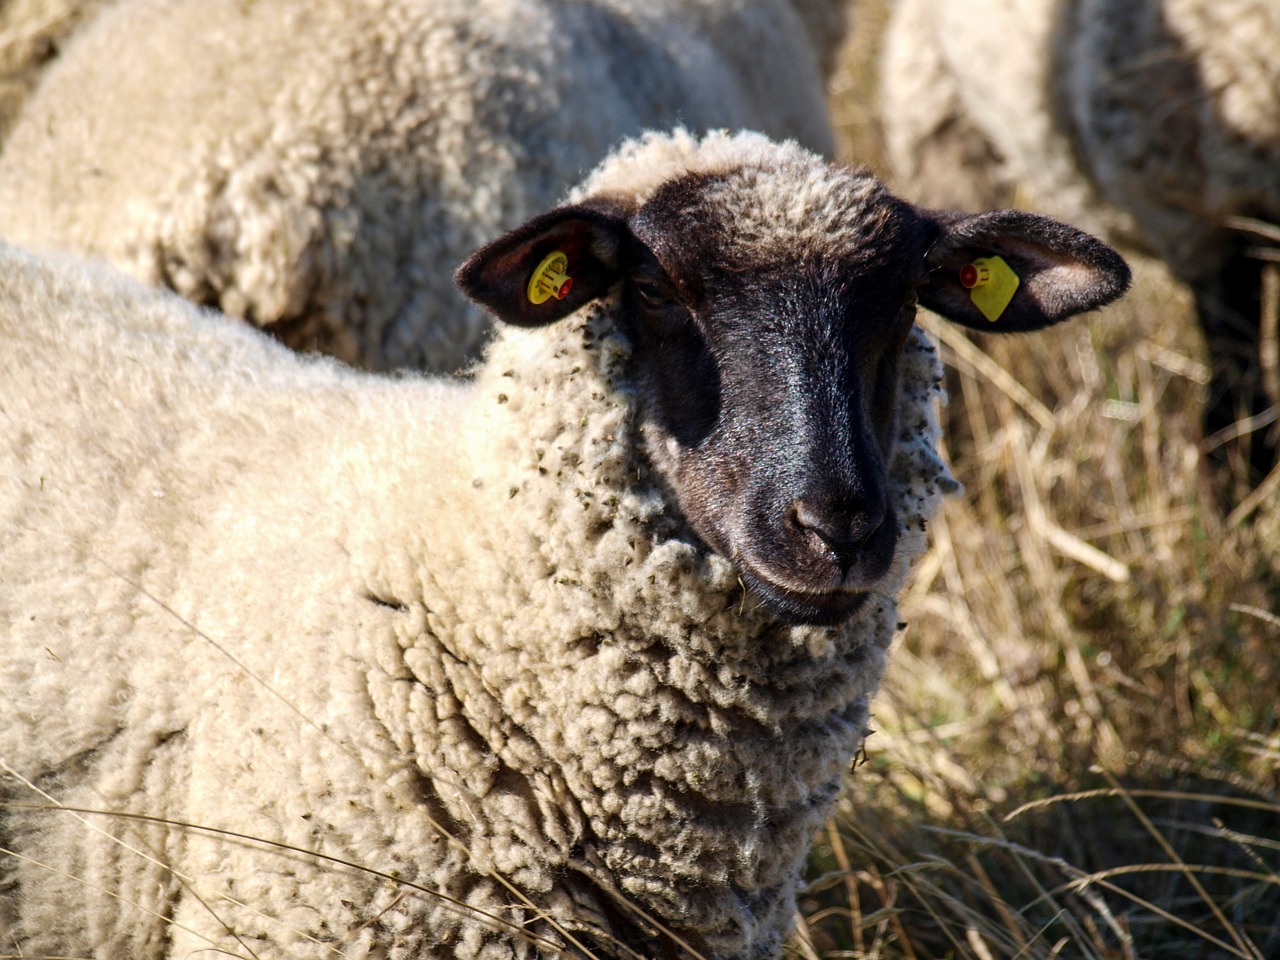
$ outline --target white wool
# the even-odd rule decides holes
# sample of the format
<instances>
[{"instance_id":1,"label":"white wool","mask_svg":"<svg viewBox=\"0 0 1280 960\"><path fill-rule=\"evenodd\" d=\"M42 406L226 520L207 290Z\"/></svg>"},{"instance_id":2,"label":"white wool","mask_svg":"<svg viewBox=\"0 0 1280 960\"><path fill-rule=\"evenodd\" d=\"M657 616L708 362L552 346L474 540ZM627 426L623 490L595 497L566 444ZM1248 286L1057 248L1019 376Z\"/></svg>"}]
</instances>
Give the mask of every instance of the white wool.
<instances>
[{"instance_id":1,"label":"white wool","mask_svg":"<svg viewBox=\"0 0 1280 960\"><path fill-rule=\"evenodd\" d=\"M1214 275L1229 246L1223 242L1227 218L1242 215L1280 221L1280 5L1268 0L1151 0L1135 5L1091 0L1072 13L1066 71L1061 83L1086 169L1108 199L1134 217L1143 240L1189 284ZM1115 76L1105 85L1097 80L1100 70Z\"/></svg>"},{"instance_id":2,"label":"white wool","mask_svg":"<svg viewBox=\"0 0 1280 960\"><path fill-rule=\"evenodd\" d=\"M0 848L0 931L27 956L166 957L214 948L243 956L523 957L535 954L504 922L561 943L570 935L635 937L617 897L721 958L774 958L791 923L804 858L863 736L897 621L896 594L925 545L924 526L954 482L936 453L940 366L935 349L917 329L903 352L899 438L890 470L891 498L902 532L892 567L871 600L843 627L781 627L743 591L730 564L699 543L642 450L627 343L608 298L546 328L502 328L470 384L380 378L297 357L247 329L99 269L0 249L0 631ZM725 158L733 140L674 138L623 152L686 150L693 165ZM109 813L95 816L6 804L49 801ZM541 919L503 884L510 883L559 924ZM120 819L120 812L178 822Z\"/></svg>"},{"instance_id":3,"label":"white wool","mask_svg":"<svg viewBox=\"0 0 1280 960\"><path fill-rule=\"evenodd\" d=\"M138 278L265 327L294 348L327 352L366 367L454 370L476 356L490 329L489 317L453 290L450 272L472 249L551 206L619 141L649 128L755 128L829 155L834 151L820 63L842 32L842 14L814 0L331 0L301 3L230 0L117 0L68 43L25 106L0 158L0 235L23 246L65 249L107 258Z\"/></svg>"},{"instance_id":4,"label":"white wool","mask_svg":"<svg viewBox=\"0 0 1280 960\"><path fill-rule=\"evenodd\" d=\"M44 70L71 36L111 0L6 0L0 7L0 145L4 141L32 90L37 84Z\"/></svg>"},{"instance_id":5,"label":"white wool","mask_svg":"<svg viewBox=\"0 0 1280 960\"><path fill-rule=\"evenodd\" d=\"M1007 205L1031 206L1116 238L1140 241L1167 262L1182 280L1192 283L1212 276L1226 254L1222 239L1226 219L1237 214L1280 220L1280 100L1275 79L1280 73L1280 4L1266 0L997 0L975 10L944 0L904 0L895 10L886 38L879 92L888 158L898 187L929 205L976 209Z\"/></svg>"}]
</instances>

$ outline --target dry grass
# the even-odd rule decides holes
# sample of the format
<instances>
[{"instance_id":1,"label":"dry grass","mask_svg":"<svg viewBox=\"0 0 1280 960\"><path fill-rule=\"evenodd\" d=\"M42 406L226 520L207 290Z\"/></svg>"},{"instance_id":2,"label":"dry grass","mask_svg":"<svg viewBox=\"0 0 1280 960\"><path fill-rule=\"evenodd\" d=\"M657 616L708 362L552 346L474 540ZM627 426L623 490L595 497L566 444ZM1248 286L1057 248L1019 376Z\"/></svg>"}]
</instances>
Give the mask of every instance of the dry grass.
<instances>
[{"instance_id":1,"label":"dry grass","mask_svg":"<svg viewBox=\"0 0 1280 960\"><path fill-rule=\"evenodd\" d=\"M1204 486L1199 422L1207 372L1188 297L1156 264L1137 260L1135 289L1120 305L1040 336L1001 339L970 337L927 317L944 348L952 400L947 419L951 461L967 492L945 507L903 609L909 623L874 711L878 731L814 854L810 890L794 952L807 958L1264 958L1280 956L1280 617L1280 497L1269 489L1249 518L1226 518ZM857 39L835 79L836 118L846 155L877 165L876 126L869 102L875 39ZM887 9L883 2L860 6L859 28L877 29Z\"/></svg>"}]
</instances>

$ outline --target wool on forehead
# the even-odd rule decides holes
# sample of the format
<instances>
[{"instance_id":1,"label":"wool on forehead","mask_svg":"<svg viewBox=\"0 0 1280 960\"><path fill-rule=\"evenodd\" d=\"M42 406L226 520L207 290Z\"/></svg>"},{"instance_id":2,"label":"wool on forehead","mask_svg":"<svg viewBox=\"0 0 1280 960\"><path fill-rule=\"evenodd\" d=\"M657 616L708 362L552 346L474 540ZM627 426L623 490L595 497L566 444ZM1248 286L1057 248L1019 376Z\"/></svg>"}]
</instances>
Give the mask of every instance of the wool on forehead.
<instances>
[{"instance_id":1,"label":"wool on forehead","mask_svg":"<svg viewBox=\"0 0 1280 960\"><path fill-rule=\"evenodd\" d=\"M700 210L695 214L701 222L714 222L719 233L722 256L750 265L822 258L864 262L882 258L900 233L893 209L894 199L873 176L823 164L786 162L770 166L743 166L708 178L700 192Z\"/></svg>"},{"instance_id":2,"label":"wool on forehead","mask_svg":"<svg viewBox=\"0 0 1280 960\"><path fill-rule=\"evenodd\" d=\"M697 204L688 213L699 220L712 215L721 234L721 251L734 259L793 258L811 253L860 259L872 256L890 237L896 200L876 177L865 171L838 166L792 142L778 144L757 133L714 131L699 139L683 129L670 133L651 133L629 142L608 158L570 198L575 202L599 195L613 197L632 209L643 205L667 182L694 179L699 187L687 195Z\"/></svg>"}]
</instances>

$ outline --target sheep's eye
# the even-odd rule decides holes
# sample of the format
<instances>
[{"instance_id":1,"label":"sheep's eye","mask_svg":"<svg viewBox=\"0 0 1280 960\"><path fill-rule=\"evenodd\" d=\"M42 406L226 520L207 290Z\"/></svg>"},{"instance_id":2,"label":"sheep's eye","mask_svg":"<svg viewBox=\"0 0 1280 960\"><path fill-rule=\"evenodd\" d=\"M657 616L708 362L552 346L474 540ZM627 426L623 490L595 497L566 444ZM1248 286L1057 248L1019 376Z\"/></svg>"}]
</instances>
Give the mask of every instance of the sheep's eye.
<instances>
[{"instance_id":1,"label":"sheep's eye","mask_svg":"<svg viewBox=\"0 0 1280 960\"><path fill-rule=\"evenodd\" d=\"M677 295L671 283L664 277L638 276L631 279L637 318L651 337L666 339L679 337L689 333L690 312Z\"/></svg>"},{"instance_id":2,"label":"sheep's eye","mask_svg":"<svg viewBox=\"0 0 1280 960\"><path fill-rule=\"evenodd\" d=\"M651 308L667 307L673 304L674 299L669 289L664 285L653 281L643 280L637 280L634 285L638 297L642 303Z\"/></svg>"}]
</instances>

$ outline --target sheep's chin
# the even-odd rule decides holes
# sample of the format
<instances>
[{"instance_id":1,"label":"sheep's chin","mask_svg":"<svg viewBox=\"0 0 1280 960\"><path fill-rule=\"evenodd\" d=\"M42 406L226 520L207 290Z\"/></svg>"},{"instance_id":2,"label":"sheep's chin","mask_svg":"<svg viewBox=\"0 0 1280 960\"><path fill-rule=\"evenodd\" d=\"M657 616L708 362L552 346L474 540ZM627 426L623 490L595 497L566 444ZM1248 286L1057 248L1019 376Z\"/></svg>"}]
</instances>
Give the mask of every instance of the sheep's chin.
<instances>
[{"instance_id":1,"label":"sheep's chin","mask_svg":"<svg viewBox=\"0 0 1280 960\"><path fill-rule=\"evenodd\" d=\"M869 591L841 588L825 591L798 591L781 585L739 561L737 567L746 586L778 620L788 624L822 626L837 625L846 621L860 609L870 595Z\"/></svg>"}]
</instances>

